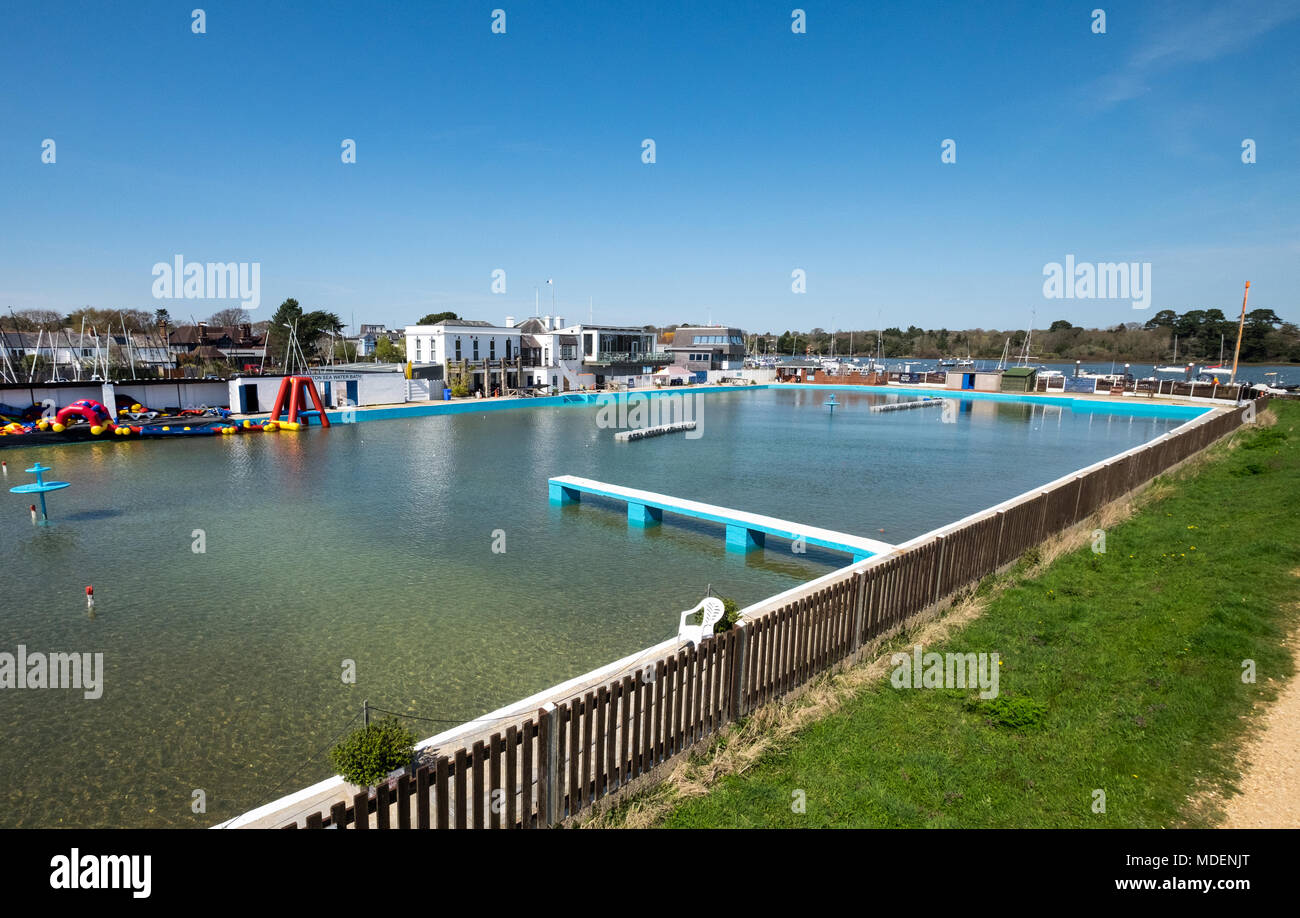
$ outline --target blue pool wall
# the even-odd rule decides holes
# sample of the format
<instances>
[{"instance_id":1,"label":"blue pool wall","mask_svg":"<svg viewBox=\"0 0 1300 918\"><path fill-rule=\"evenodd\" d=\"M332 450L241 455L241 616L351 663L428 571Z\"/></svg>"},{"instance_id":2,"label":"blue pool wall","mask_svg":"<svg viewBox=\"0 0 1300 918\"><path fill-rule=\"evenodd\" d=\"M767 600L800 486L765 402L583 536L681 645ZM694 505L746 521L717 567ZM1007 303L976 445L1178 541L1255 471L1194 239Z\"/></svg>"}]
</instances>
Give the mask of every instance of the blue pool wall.
<instances>
[{"instance_id":1,"label":"blue pool wall","mask_svg":"<svg viewBox=\"0 0 1300 918\"><path fill-rule=\"evenodd\" d=\"M735 391L753 391L761 389L826 390L880 394L916 394L968 400L993 400L1025 404L1058 406L1079 413L1115 414L1190 420L1215 409L1209 406L1147 404L1131 399L1110 401L1057 396L1028 396L1017 393L989 393L919 387L812 384L757 384L735 386L681 387L653 390L631 390L614 393L580 392L526 399L479 400L475 399L436 402L354 410L354 422L396 419L471 412L483 412L534 407L602 404L611 399L650 398ZM332 423L344 424L344 410L331 410L326 413Z\"/></svg>"}]
</instances>

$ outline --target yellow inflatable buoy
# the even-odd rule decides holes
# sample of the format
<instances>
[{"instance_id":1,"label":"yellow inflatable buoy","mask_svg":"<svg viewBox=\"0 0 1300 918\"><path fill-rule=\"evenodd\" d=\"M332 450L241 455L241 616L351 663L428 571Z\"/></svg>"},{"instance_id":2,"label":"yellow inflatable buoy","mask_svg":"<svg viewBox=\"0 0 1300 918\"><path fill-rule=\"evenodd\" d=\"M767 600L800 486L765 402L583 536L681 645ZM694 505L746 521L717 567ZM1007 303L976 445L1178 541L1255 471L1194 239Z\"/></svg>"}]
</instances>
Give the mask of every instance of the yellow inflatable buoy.
<instances>
[{"instance_id":1,"label":"yellow inflatable buoy","mask_svg":"<svg viewBox=\"0 0 1300 918\"><path fill-rule=\"evenodd\" d=\"M163 426L161 429L164 431L169 431L171 427L167 426Z\"/></svg>"},{"instance_id":2,"label":"yellow inflatable buoy","mask_svg":"<svg viewBox=\"0 0 1300 918\"><path fill-rule=\"evenodd\" d=\"M62 432L66 429L64 425L56 422L52 425L52 429L56 432Z\"/></svg>"},{"instance_id":3,"label":"yellow inflatable buoy","mask_svg":"<svg viewBox=\"0 0 1300 918\"><path fill-rule=\"evenodd\" d=\"M97 436L101 435L104 431L104 427L99 425L92 425L91 430L92 435Z\"/></svg>"}]
</instances>

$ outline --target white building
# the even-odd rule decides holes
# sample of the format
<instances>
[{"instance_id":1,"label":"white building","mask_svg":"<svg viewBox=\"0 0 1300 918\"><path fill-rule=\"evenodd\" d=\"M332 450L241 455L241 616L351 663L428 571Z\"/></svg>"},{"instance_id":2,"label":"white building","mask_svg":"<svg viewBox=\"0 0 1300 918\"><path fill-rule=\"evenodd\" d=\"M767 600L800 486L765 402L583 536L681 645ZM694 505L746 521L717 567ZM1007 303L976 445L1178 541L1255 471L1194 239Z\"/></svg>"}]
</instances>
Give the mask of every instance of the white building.
<instances>
[{"instance_id":1,"label":"white building","mask_svg":"<svg viewBox=\"0 0 1300 918\"><path fill-rule=\"evenodd\" d=\"M416 364L446 364L465 361L473 365L485 360L496 361L504 360L513 362L519 355L520 331L515 328L493 325L487 322L471 320L446 320L432 325L412 325L405 328L407 360Z\"/></svg>"},{"instance_id":2,"label":"white building","mask_svg":"<svg viewBox=\"0 0 1300 918\"><path fill-rule=\"evenodd\" d=\"M437 364L446 368L464 361L472 368L481 368L485 360L498 369L504 360L510 385L520 388L547 386L558 392L609 385L634 385L673 360L671 355L657 352L657 334L644 328L589 324L567 324L561 316L530 317L517 324L514 317L506 317L503 326L472 320L447 320L431 325L406 326L406 358L414 364Z\"/></svg>"},{"instance_id":3,"label":"white building","mask_svg":"<svg viewBox=\"0 0 1300 918\"><path fill-rule=\"evenodd\" d=\"M520 344L524 348L526 372L531 370L538 384L549 385L557 391L612 385L635 385L672 360L671 355L657 353L657 334L639 327L576 323L567 325L561 316L529 317L518 326L524 333ZM513 319L508 317L505 323L514 326Z\"/></svg>"}]
</instances>

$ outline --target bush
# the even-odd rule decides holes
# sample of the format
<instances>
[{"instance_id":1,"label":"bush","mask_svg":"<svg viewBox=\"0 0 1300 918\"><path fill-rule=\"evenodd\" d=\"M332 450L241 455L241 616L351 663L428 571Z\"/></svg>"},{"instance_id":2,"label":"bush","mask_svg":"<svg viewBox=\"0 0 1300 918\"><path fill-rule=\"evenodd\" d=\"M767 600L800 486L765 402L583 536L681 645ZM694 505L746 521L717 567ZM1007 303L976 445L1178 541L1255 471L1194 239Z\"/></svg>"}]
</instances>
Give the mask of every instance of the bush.
<instances>
[{"instance_id":1,"label":"bush","mask_svg":"<svg viewBox=\"0 0 1300 918\"><path fill-rule=\"evenodd\" d=\"M1023 731L1041 728L1047 713L1047 705L1029 698L1000 695L992 699L968 703L968 709L986 716L993 724Z\"/></svg>"},{"instance_id":2,"label":"bush","mask_svg":"<svg viewBox=\"0 0 1300 918\"><path fill-rule=\"evenodd\" d=\"M331 763L348 782L361 787L371 787L381 782L393 771L410 763L416 738L395 719L390 717L354 731L331 750L329 756Z\"/></svg>"},{"instance_id":3,"label":"bush","mask_svg":"<svg viewBox=\"0 0 1300 918\"><path fill-rule=\"evenodd\" d=\"M715 624L714 633L717 634L724 633L729 630L740 621L740 617L738 605L735 600L725 597L718 597L723 600L724 610L724 616Z\"/></svg>"},{"instance_id":4,"label":"bush","mask_svg":"<svg viewBox=\"0 0 1300 918\"><path fill-rule=\"evenodd\" d=\"M714 626L714 634L725 633L740 621L740 617L738 605L735 600L725 597L719 596L715 598L722 599L724 610L724 615ZM702 622L703 612L693 615L689 621L692 624L698 624Z\"/></svg>"}]
</instances>

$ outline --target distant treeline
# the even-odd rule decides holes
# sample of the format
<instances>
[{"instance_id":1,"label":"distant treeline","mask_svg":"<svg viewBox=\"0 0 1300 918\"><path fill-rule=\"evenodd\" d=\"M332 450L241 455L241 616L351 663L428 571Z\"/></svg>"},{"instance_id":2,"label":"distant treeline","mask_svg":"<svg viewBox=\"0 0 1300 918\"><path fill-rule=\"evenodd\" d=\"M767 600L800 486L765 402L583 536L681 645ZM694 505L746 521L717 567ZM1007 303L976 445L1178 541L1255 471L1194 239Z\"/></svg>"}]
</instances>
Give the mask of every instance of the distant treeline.
<instances>
[{"instance_id":1,"label":"distant treeline","mask_svg":"<svg viewBox=\"0 0 1300 918\"><path fill-rule=\"evenodd\" d=\"M1065 320L1054 321L1047 329L1034 329L1030 346L1031 355L1039 359L1088 362L1118 360L1140 363L1171 363L1176 336L1178 363L1218 361L1221 347L1225 359L1231 360L1239 323L1219 309L1193 309L1181 314L1169 309L1156 312L1145 323L1131 322L1104 329L1084 329ZM914 325L904 329L836 331L834 337L823 329L749 335L750 348L758 353L873 356L883 349L883 357L941 358L947 356L998 359L1008 345L1012 356L1022 352L1026 331L989 329L923 329ZM1240 360L1253 363L1300 363L1300 326L1280 319L1271 308L1248 311L1242 336Z\"/></svg>"},{"instance_id":2,"label":"distant treeline","mask_svg":"<svg viewBox=\"0 0 1300 918\"><path fill-rule=\"evenodd\" d=\"M45 309L29 309L0 313L0 331L13 332L61 331L70 328L78 331L83 325L88 330L107 333L120 334L124 330L131 333L152 333L161 328L174 327L205 319L201 315L197 320L188 315L173 320L167 309L145 310L129 308L113 309L102 309L86 306L68 313ZM205 318L210 326L234 326L251 321L249 314L237 308L225 308Z\"/></svg>"}]
</instances>

